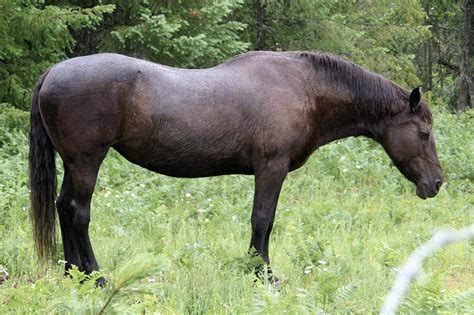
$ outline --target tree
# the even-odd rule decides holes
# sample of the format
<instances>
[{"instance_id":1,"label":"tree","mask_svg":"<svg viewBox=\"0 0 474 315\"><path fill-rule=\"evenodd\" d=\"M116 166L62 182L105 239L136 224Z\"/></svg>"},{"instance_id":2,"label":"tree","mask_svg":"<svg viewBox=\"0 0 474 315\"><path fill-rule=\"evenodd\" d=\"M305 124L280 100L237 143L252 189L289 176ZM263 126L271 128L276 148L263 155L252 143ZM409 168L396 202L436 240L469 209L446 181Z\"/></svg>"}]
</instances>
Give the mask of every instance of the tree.
<instances>
[{"instance_id":1,"label":"tree","mask_svg":"<svg viewBox=\"0 0 474 315\"><path fill-rule=\"evenodd\" d=\"M112 14L105 17L104 23L94 30L80 30L74 35L81 40L75 45L72 56L83 55L101 52L115 52L146 59L169 65L185 67L205 67L212 66L237 54L247 50L248 44L240 40L239 33L244 30L246 25L232 19L232 12L244 3L240 0L226 0L217 2L208 0L175 2L176 1L151 1L147 2L135 0L131 1L112 0L107 2L114 4L116 8ZM62 2L83 7L90 5L96 5L104 1L95 0L64 1Z\"/></svg>"},{"instance_id":2,"label":"tree","mask_svg":"<svg viewBox=\"0 0 474 315\"><path fill-rule=\"evenodd\" d=\"M369 68L407 86L415 86L421 83L414 65L415 52L419 43L430 36L428 26L423 25L425 14L418 2L414 0L386 0L374 1L368 0L354 1L312 0L247 0L243 8L239 12L241 21L249 25L244 39L252 44L252 49L285 50L308 50L330 52L345 56L353 61Z\"/></svg>"},{"instance_id":3,"label":"tree","mask_svg":"<svg viewBox=\"0 0 474 315\"><path fill-rule=\"evenodd\" d=\"M424 86L432 90L435 96L445 100L449 107L459 112L463 111L470 104L473 92L472 74L472 58L473 54L472 43L472 13L474 9L472 0L451 1L437 0L423 0L422 5L427 15L425 23L430 29L431 35L420 48L417 52L417 59Z\"/></svg>"},{"instance_id":4,"label":"tree","mask_svg":"<svg viewBox=\"0 0 474 315\"><path fill-rule=\"evenodd\" d=\"M463 19L462 36L463 40L461 44L461 60L459 80L460 82L459 94L456 106L456 110L460 112L464 111L468 107L472 106L471 100L472 88L473 90L472 79L473 75L470 62L471 63L474 57L472 19L474 16L474 1L470 0L461 0L460 6L463 13Z\"/></svg>"},{"instance_id":5,"label":"tree","mask_svg":"<svg viewBox=\"0 0 474 315\"><path fill-rule=\"evenodd\" d=\"M214 65L248 49L248 44L240 40L239 35L245 28L245 24L232 19L232 12L243 4L243 0L229 0L219 1L203 0L185 1L178 3L168 0L143 1L137 0L126 1L118 0L43 0L35 1L3 0L0 4L0 95L0 103L5 102L26 110L34 83L42 72L51 65L67 58L101 52L116 52L147 59L169 65L185 67L206 67Z\"/></svg>"},{"instance_id":6,"label":"tree","mask_svg":"<svg viewBox=\"0 0 474 315\"><path fill-rule=\"evenodd\" d=\"M117 52L173 66L198 68L212 66L246 50L305 50L331 52L343 56L408 87L422 85L435 96L450 101L450 107L466 108L472 98L472 57L473 53L472 26L472 0L447 1L443 0L364 0L356 1L334 0L190 0L183 1L163 0L22 0L0 0L0 102L8 102L25 109L33 85L40 73L49 66L66 58L102 52ZM460 3L466 8L461 11Z\"/></svg>"},{"instance_id":7,"label":"tree","mask_svg":"<svg viewBox=\"0 0 474 315\"><path fill-rule=\"evenodd\" d=\"M267 28L266 30L267 18L267 0L254 0L254 4L256 12L255 23L256 21L256 33L255 50L264 50L267 48L266 46Z\"/></svg>"},{"instance_id":8,"label":"tree","mask_svg":"<svg viewBox=\"0 0 474 315\"><path fill-rule=\"evenodd\" d=\"M75 42L70 31L81 29L91 29L99 23L105 14L112 11L114 7L110 5L100 5L85 9L62 7L46 5L45 1L31 1L3 0L0 4L0 50L0 103L7 102L21 108L27 108L33 84L41 73L50 65L66 57L66 52L72 49Z\"/></svg>"}]
</instances>

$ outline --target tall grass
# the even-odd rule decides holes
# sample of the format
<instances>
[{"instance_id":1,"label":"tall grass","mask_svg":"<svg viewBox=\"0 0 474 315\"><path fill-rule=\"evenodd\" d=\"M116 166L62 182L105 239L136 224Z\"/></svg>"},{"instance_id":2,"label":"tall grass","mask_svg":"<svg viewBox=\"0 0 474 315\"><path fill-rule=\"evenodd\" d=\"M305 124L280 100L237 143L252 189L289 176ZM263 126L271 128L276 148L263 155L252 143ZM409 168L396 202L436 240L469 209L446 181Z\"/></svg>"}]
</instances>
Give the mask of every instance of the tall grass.
<instances>
[{"instance_id":1,"label":"tall grass","mask_svg":"<svg viewBox=\"0 0 474 315\"><path fill-rule=\"evenodd\" d=\"M55 263L46 268L38 266L34 256L28 212L27 167L27 114L2 105L0 111L0 264L7 268L11 278L0 285L0 313L177 313L293 313L377 313L394 278L396 269L417 246L427 240L435 229L463 227L474 222L473 190L474 166L474 149L472 139L474 128L474 111L458 116L441 111L435 112L435 125L440 159L445 169L446 181L437 198L424 201L416 197L414 189L393 166L379 145L366 139L351 138L320 148L304 167L290 174L283 187L270 246L273 271L284 281L279 290L254 281L251 259L246 255L250 238L250 212L253 194L253 178L249 176L230 176L196 179L176 179L152 173L127 162L115 152L111 152L102 165L92 204L91 237L102 271L80 286L86 276L75 270L72 278L63 277L63 264ZM474 281L474 242L464 242L443 250L430 259L425 267L425 274L412 289L401 310L407 312L464 312L473 302L472 285ZM94 288L94 278L104 275L110 285L104 290ZM55 259L63 259L61 251Z\"/></svg>"}]
</instances>

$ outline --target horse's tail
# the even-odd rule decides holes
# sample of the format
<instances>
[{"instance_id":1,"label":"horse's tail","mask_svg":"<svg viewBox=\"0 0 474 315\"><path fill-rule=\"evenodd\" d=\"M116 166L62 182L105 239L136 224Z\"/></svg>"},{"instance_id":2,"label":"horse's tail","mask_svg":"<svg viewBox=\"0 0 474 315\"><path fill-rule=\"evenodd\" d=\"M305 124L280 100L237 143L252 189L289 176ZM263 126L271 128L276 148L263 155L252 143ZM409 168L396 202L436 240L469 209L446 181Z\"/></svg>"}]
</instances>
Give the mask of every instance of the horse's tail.
<instances>
[{"instance_id":1,"label":"horse's tail","mask_svg":"<svg viewBox=\"0 0 474 315\"><path fill-rule=\"evenodd\" d=\"M33 94L30 109L29 162L29 166L30 210L30 215L33 227L33 235L35 243L35 248L39 258L44 261L53 257L55 250L55 217L56 177L55 154L54 146L49 137L43 123L39 109L39 93L45 79L49 71L48 69L36 84Z\"/></svg>"}]
</instances>

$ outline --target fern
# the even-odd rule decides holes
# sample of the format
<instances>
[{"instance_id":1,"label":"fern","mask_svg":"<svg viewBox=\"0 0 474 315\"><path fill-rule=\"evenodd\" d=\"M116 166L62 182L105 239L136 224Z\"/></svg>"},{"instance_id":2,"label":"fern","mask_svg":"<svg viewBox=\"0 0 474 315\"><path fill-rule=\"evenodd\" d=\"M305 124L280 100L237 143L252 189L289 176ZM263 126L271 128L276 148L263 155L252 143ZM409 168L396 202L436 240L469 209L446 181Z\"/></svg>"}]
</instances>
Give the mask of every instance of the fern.
<instances>
[{"instance_id":1,"label":"fern","mask_svg":"<svg viewBox=\"0 0 474 315\"><path fill-rule=\"evenodd\" d=\"M422 314L444 312L452 312L461 314L470 314L474 313L474 287L462 292L457 293L447 297L445 296L445 292L442 287L439 275L437 275L422 285L416 285L412 290L409 297L405 299L400 309L400 313L411 313Z\"/></svg>"},{"instance_id":2,"label":"fern","mask_svg":"<svg viewBox=\"0 0 474 315\"><path fill-rule=\"evenodd\" d=\"M467 290L453 295L446 299L446 300L443 304L443 308L454 310L460 313L465 313L474 314L474 287Z\"/></svg>"},{"instance_id":3,"label":"fern","mask_svg":"<svg viewBox=\"0 0 474 315\"><path fill-rule=\"evenodd\" d=\"M346 301L352 298L357 289L360 287L360 281L357 281L340 287L336 290L334 298L335 302L339 302Z\"/></svg>"}]
</instances>

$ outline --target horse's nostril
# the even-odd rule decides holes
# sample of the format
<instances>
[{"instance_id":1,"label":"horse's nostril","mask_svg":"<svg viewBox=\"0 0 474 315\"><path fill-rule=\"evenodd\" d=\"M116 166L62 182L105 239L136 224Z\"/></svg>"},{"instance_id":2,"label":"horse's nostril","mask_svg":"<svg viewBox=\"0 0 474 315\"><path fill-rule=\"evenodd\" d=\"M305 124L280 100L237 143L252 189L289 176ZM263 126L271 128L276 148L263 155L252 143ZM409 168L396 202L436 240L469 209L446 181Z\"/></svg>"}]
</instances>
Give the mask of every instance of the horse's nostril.
<instances>
[{"instance_id":1,"label":"horse's nostril","mask_svg":"<svg viewBox=\"0 0 474 315\"><path fill-rule=\"evenodd\" d=\"M440 189L442 184L442 180L436 180L435 187L436 187L436 191L440 191L438 190Z\"/></svg>"}]
</instances>

